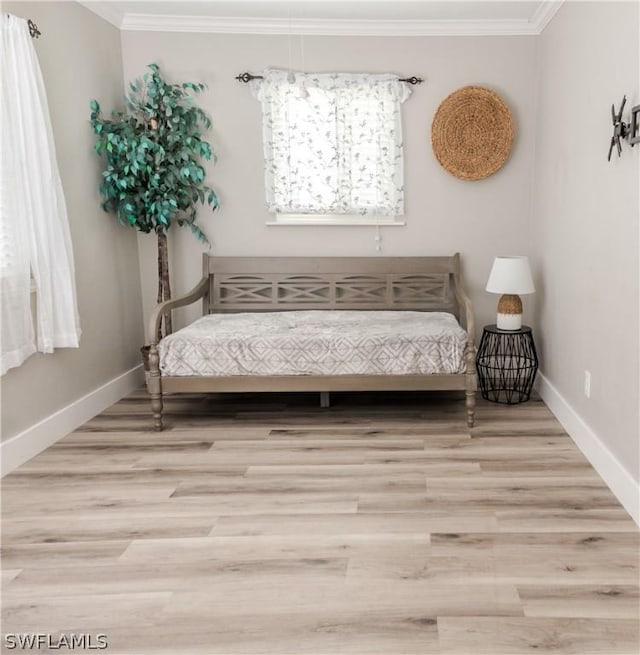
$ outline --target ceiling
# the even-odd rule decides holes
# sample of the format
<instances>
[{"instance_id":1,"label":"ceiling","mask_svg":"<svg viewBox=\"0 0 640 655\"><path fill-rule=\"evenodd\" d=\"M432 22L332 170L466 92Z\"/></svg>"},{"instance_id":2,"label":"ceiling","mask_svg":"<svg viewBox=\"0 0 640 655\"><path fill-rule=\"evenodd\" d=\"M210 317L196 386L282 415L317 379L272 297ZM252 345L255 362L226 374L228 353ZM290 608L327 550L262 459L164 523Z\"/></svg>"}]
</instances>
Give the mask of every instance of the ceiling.
<instances>
[{"instance_id":1,"label":"ceiling","mask_svg":"<svg viewBox=\"0 0 640 655\"><path fill-rule=\"evenodd\" d=\"M162 0L126 1L114 0L108 1L86 0L80 3L123 30L208 32L258 34L292 34L413 35L506 35L539 34L558 9L562 2L515 0L508 1L460 0L256 0L236 0L166 1Z\"/></svg>"}]
</instances>

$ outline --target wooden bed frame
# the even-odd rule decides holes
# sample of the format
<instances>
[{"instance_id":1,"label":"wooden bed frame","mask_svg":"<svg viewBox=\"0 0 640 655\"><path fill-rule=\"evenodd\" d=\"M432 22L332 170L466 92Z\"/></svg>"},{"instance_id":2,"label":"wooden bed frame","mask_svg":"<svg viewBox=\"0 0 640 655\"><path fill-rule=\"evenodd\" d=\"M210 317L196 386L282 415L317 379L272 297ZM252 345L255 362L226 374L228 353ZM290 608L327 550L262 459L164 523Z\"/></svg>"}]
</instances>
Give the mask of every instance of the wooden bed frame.
<instances>
[{"instance_id":1,"label":"wooden bed frame","mask_svg":"<svg viewBox=\"0 0 640 655\"><path fill-rule=\"evenodd\" d=\"M189 293L161 304L154 311L149 322L150 368L148 383L155 430L162 430L163 393L316 391L321 393L322 406L327 406L330 391L405 390L464 390L466 395L467 426L473 427L477 384L474 338L474 317L471 302L463 288L460 271L460 254L451 257L355 258L348 257L314 258L292 257L275 258L259 257L210 257L204 254L203 277ZM468 344L465 354L466 372L457 374L400 375L272 376L165 376L160 373L157 333L162 316L176 308L191 304L202 299L203 313L253 312L322 309L445 311L453 313L468 334Z\"/></svg>"}]
</instances>

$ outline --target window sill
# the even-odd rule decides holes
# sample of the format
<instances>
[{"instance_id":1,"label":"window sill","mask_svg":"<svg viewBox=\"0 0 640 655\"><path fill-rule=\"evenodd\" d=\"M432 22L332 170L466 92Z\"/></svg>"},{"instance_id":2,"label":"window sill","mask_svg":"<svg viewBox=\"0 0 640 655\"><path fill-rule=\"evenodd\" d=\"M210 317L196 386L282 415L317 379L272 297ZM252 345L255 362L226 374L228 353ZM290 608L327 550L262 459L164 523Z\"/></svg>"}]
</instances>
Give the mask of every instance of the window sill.
<instances>
[{"instance_id":1,"label":"window sill","mask_svg":"<svg viewBox=\"0 0 640 655\"><path fill-rule=\"evenodd\" d=\"M401 226L406 226L405 220L399 220L394 217L369 217L363 218L359 216L345 215L315 215L293 214L278 214L275 220L267 221L266 226L372 226L376 227Z\"/></svg>"}]
</instances>

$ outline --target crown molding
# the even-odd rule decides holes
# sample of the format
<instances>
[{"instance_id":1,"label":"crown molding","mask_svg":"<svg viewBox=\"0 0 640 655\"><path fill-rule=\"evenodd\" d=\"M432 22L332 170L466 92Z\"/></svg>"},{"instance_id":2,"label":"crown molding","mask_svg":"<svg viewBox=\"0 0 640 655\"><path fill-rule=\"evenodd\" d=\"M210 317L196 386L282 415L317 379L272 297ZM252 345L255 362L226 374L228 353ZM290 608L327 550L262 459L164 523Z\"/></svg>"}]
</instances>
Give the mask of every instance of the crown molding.
<instances>
[{"instance_id":1,"label":"crown molding","mask_svg":"<svg viewBox=\"0 0 640 655\"><path fill-rule=\"evenodd\" d=\"M286 19L242 18L224 18L220 17L126 14L120 29L136 31L188 32L230 34L275 35L290 35L385 36L458 36L533 35L538 33L534 24L527 20L517 21L476 20L470 21L444 20L384 20L324 19L299 19L290 21Z\"/></svg>"},{"instance_id":2,"label":"crown molding","mask_svg":"<svg viewBox=\"0 0 640 655\"><path fill-rule=\"evenodd\" d=\"M541 4L530 19L514 20L425 20L337 19L288 19L245 17L228 17L124 13L118 9L118 4L106 1L80 0L80 4L122 30L134 31L267 35L287 35L368 36L520 36L539 35L557 12L565 0L547 1Z\"/></svg>"},{"instance_id":3,"label":"crown molding","mask_svg":"<svg viewBox=\"0 0 640 655\"><path fill-rule=\"evenodd\" d=\"M537 34L541 34L563 4L565 0L558 0L554 1L548 1L541 3L531 19L532 24L536 25Z\"/></svg>"},{"instance_id":4,"label":"crown molding","mask_svg":"<svg viewBox=\"0 0 640 655\"><path fill-rule=\"evenodd\" d=\"M119 8L117 3L105 1L77 0L81 5L119 29L122 29L122 25L125 14Z\"/></svg>"}]
</instances>

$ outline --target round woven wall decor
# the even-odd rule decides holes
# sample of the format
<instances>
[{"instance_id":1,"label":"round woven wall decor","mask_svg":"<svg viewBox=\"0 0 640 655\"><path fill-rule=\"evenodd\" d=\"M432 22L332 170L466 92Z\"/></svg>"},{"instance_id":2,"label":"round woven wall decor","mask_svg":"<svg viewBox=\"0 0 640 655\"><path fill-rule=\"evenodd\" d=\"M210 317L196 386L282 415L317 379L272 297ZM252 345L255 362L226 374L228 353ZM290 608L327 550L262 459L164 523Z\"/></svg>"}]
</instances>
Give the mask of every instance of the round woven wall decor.
<instances>
[{"instance_id":1,"label":"round woven wall decor","mask_svg":"<svg viewBox=\"0 0 640 655\"><path fill-rule=\"evenodd\" d=\"M452 93L441 103L433 119L431 130L432 147L436 157L443 168L456 177L463 180L479 180L490 176L502 167L509 155L514 137L514 127L512 115L506 103L494 92L486 88L475 86L466 86Z\"/></svg>"}]
</instances>

